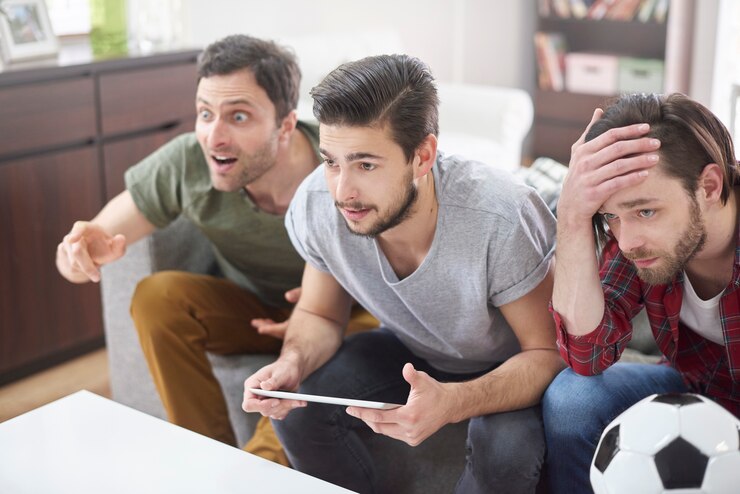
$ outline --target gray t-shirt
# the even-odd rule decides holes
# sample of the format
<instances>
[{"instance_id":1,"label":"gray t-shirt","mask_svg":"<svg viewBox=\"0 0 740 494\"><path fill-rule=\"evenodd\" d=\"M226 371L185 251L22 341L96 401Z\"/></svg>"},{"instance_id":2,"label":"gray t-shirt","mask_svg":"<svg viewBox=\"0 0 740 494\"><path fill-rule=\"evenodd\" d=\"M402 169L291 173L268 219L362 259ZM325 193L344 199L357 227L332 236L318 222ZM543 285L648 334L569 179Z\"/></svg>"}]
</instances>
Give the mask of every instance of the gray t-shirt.
<instances>
[{"instance_id":1,"label":"gray t-shirt","mask_svg":"<svg viewBox=\"0 0 740 494\"><path fill-rule=\"evenodd\" d=\"M295 248L302 257L318 269L331 273L347 292L381 321L381 325L394 333L412 352L440 370L455 373L479 372L507 359L520 351L518 340L498 308L525 295L538 285L546 275L554 249L556 224L553 216L536 192L506 172L478 162L466 161L458 156L446 157L440 153L433 171L439 208L437 226L431 247L424 261L411 275L399 280L376 240L350 233L327 188L323 165L306 178L295 195L285 219L288 232Z\"/></svg>"}]
</instances>

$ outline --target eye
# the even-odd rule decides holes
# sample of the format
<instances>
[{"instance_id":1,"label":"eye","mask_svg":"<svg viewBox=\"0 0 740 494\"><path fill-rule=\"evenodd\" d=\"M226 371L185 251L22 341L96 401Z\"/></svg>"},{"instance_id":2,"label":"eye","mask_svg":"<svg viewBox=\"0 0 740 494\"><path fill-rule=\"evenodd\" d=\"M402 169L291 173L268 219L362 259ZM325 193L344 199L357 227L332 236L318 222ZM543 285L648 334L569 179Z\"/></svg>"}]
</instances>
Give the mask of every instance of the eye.
<instances>
[{"instance_id":1,"label":"eye","mask_svg":"<svg viewBox=\"0 0 740 494\"><path fill-rule=\"evenodd\" d=\"M200 110L199 114L199 118L202 120L210 120L212 117L212 113L208 110Z\"/></svg>"},{"instance_id":2,"label":"eye","mask_svg":"<svg viewBox=\"0 0 740 494\"><path fill-rule=\"evenodd\" d=\"M337 166L334 160L333 160L326 158L324 160L325 167L332 168Z\"/></svg>"},{"instance_id":3,"label":"eye","mask_svg":"<svg viewBox=\"0 0 740 494\"><path fill-rule=\"evenodd\" d=\"M608 222L616 220L618 218L617 215L610 213L602 213L602 217Z\"/></svg>"},{"instance_id":4,"label":"eye","mask_svg":"<svg viewBox=\"0 0 740 494\"><path fill-rule=\"evenodd\" d=\"M361 163L360 165L361 169L362 169L366 171L370 171L374 170L377 166L377 165L370 163Z\"/></svg>"},{"instance_id":5,"label":"eye","mask_svg":"<svg viewBox=\"0 0 740 494\"><path fill-rule=\"evenodd\" d=\"M248 116L245 112L236 112L233 117L235 122L240 123L246 122L247 121L249 117Z\"/></svg>"},{"instance_id":6,"label":"eye","mask_svg":"<svg viewBox=\"0 0 740 494\"><path fill-rule=\"evenodd\" d=\"M655 210L651 209L643 209L638 212L640 217L645 218L649 218L655 215Z\"/></svg>"}]
</instances>

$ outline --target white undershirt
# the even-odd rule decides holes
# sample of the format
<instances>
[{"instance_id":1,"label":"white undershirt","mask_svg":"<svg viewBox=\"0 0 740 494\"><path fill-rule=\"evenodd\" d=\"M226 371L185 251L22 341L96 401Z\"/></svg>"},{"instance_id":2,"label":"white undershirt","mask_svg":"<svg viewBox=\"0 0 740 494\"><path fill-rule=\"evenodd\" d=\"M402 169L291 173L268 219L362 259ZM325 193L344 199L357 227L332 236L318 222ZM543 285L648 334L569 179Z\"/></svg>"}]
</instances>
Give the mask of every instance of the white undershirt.
<instances>
[{"instance_id":1,"label":"white undershirt","mask_svg":"<svg viewBox=\"0 0 740 494\"><path fill-rule=\"evenodd\" d=\"M697 295L686 273L684 271L683 296L683 300L680 312L680 320L689 328L698 334L709 340L724 346L724 339L720 320L719 305L720 300L724 292L724 290L709 300L703 300Z\"/></svg>"}]
</instances>

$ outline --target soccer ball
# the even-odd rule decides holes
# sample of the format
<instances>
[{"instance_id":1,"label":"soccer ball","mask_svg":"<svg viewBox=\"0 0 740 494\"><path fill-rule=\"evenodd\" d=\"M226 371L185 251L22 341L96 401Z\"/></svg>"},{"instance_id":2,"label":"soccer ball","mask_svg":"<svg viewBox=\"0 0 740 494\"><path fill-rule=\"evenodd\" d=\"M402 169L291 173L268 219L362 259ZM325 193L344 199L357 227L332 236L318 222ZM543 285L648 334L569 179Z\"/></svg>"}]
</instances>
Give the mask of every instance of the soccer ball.
<instances>
[{"instance_id":1,"label":"soccer ball","mask_svg":"<svg viewBox=\"0 0 740 494\"><path fill-rule=\"evenodd\" d=\"M719 405L700 395L686 393L653 395L640 401L625 411L609 424L602 435L591 464L590 478L595 494L676 493L686 494L693 493L719 494L740 492L740 421Z\"/></svg>"}]
</instances>

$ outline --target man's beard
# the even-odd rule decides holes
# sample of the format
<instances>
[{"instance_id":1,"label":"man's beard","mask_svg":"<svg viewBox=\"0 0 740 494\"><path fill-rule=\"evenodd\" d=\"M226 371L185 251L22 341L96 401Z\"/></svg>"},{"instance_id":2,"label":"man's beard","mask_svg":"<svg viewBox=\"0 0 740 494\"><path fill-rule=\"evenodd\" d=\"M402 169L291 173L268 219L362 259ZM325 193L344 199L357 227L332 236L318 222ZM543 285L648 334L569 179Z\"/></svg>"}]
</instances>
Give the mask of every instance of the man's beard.
<instances>
[{"instance_id":1,"label":"man's beard","mask_svg":"<svg viewBox=\"0 0 740 494\"><path fill-rule=\"evenodd\" d=\"M657 263L662 265L655 268L636 268L638 276L642 281L650 285L661 285L666 284L673 280L679 272L683 270L688 263L703 247L706 241L706 229L696 200L692 197L689 223L687 228L676 245L672 254L644 249L639 249L628 254L624 254L626 258L631 260L642 259L659 258Z\"/></svg>"},{"instance_id":2,"label":"man's beard","mask_svg":"<svg viewBox=\"0 0 740 494\"><path fill-rule=\"evenodd\" d=\"M271 139L253 153L249 155L239 158L239 173L233 177L213 176L213 170L211 180L217 190L228 192L234 192L239 190L254 182L260 178L275 165L276 161L275 142L276 133Z\"/></svg>"},{"instance_id":3,"label":"man's beard","mask_svg":"<svg viewBox=\"0 0 740 494\"><path fill-rule=\"evenodd\" d=\"M409 217L413 207L418 197L418 190L410 177L404 194L404 195L394 202L388 213L376 221L366 232L356 231L351 227L349 222L345 217L345 224L348 230L353 234L370 238L374 238L386 231L397 226ZM340 208L344 207L355 210L368 209L378 211L377 206L365 205L358 202L340 203L335 201L335 207Z\"/></svg>"}]
</instances>

